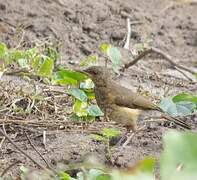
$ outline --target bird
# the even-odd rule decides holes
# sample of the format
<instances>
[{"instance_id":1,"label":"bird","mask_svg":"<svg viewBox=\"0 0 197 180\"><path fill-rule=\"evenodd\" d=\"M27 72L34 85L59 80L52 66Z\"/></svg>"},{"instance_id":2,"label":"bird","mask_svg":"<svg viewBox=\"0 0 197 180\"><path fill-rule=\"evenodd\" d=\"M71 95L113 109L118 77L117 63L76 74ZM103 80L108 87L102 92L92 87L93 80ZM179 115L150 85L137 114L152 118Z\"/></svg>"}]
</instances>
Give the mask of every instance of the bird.
<instances>
[{"instance_id":1,"label":"bird","mask_svg":"<svg viewBox=\"0 0 197 180\"><path fill-rule=\"evenodd\" d=\"M123 125L129 130L136 131L137 127L137 122L139 117L143 110L154 110L159 111L163 113L163 117L186 129L191 129L191 127L186 123L176 118L166 114L161 108L146 97L134 92L130 89L125 87L118 84L113 80L111 70L104 66L90 66L82 71L91 78L94 83L94 87L95 97L98 105L104 113L107 118Z\"/></svg>"}]
</instances>

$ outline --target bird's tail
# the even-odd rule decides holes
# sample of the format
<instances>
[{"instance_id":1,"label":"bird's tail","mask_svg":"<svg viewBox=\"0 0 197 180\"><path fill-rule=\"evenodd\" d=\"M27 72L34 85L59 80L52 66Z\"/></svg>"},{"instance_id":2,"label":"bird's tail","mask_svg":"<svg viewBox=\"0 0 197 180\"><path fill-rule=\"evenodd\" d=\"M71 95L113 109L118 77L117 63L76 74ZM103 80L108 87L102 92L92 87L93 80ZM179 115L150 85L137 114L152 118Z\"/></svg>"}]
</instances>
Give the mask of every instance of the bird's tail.
<instances>
[{"instance_id":1,"label":"bird's tail","mask_svg":"<svg viewBox=\"0 0 197 180\"><path fill-rule=\"evenodd\" d=\"M189 125L185 122L184 122L181 120L175 117L170 116L166 114L161 115L166 119L173 122L177 125L181 126L183 128L187 129L191 129L191 126Z\"/></svg>"}]
</instances>

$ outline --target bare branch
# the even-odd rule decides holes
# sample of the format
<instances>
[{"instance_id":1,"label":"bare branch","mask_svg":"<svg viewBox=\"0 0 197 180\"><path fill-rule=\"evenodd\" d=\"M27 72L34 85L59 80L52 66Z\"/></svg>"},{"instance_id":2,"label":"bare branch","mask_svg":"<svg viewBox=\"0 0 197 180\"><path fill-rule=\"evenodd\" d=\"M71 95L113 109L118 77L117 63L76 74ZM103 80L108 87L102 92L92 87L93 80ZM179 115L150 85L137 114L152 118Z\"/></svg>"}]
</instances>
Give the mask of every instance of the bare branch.
<instances>
[{"instance_id":1,"label":"bare branch","mask_svg":"<svg viewBox=\"0 0 197 180\"><path fill-rule=\"evenodd\" d=\"M151 53L155 53L160 55L161 56L175 68L178 68L188 72L192 74L194 74L196 73L192 70L184 66L180 65L177 63L175 63L173 59L174 59L173 57L159 49L154 47L150 47L152 48L146 50L141 53L135 58L131 61L125 64L123 68L120 70L124 71L135 64L140 60L147 55ZM188 78L187 76L186 78Z\"/></svg>"}]
</instances>

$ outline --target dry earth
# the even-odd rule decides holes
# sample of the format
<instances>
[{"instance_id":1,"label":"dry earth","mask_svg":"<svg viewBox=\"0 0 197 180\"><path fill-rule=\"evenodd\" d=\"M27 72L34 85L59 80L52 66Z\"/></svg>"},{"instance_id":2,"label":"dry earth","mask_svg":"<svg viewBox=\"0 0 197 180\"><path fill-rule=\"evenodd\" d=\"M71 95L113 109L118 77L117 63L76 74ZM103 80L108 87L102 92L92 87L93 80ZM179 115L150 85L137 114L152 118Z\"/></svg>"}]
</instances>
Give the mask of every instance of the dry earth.
<instances>
[{"instance_id":1,"label":"dry earth","mask_svg":"<svg viewBox=\"0 0 197 180\"><path fill-rule=\"evenodd\" d=\"M15 47L19 46L30 47L35 45L35 42L44 41L49 38L53 41L57 40L60 44L59 48L62 56L60 63L67 64L71 67L77 65L79 61L88 55L94 53L98 53L99 44L103 42L109 42L117 46L122 47L126 33L126 18L128 15L133 23L131 27L131 48L137 43L140 43L152 38L154 47L158 47L173 56L176 62L195 70L197 66L197 3L175 4L171 6L172 0L132 0L134 1L126 0L99 0L95 1L89 0L8 0L4 1L0 0L0 41L5 43L10 47ZM106 152L103 144L93 141L89 134L90 131L99 129L110 126L101 122L96 122L91 125L87 125L73 124L65 120L71 110L71 100L65 93L61 99L54 98L54 100L40 106L43 113L17 116L17 113L9 114L9 111L1 111L12 99L21 97L19 91L20 87L25 87L31 89L31 85L17 77L4 76L1 80L0 121L4 119L15 121L22 121L17 124L13 122L6 123L5 128L9 136L12 137L16 144L24 150L37 161L43 163L29 144L24 133L25 127L31 140L36 147L49 162L55 165L59 162L65 163L79 161L85 155L92 153L104 162L109 163L106 157ZM153 99L157 99L165 95L173 95L179 92L185 91L196 93L197 89L196 84L189 81L180 73L172 68L170 64L160 57L156 56L148 56L130 68L126 70L124 74L117 78L117 81L126 86L137 91L147 92L152 95ZM164 123L150 123L143 132L141 132L135 136L127 147L123 149L117 148L112 151L112 161L114 165L123 167L134 163L147 155L155 156L158 160L162 149L162 134L168 130L176 127L164 126ZM16 161L21 161L6 173L16 176L21 165L35 166L9 143L5 140L0 147L0 172ZM59 108L64 106L68 112L61 111L56 115L54 115L54 109L49 104L55 102ZM187 119L193 126L194 132L197 124L197 119L194 115ZM45 147L42 142L42 132L43 128L48 133ZM25 121L35 121L39 119L39 126L34 124L25 125ZM42 121L48 121L48 127L42 127ZM42 93L46 96L53 96L55 93ZM46 87L43 85L39 87L42 91ZM20 101L21 104L25 106L25 101Z\"/></svg>"}]
</instances>

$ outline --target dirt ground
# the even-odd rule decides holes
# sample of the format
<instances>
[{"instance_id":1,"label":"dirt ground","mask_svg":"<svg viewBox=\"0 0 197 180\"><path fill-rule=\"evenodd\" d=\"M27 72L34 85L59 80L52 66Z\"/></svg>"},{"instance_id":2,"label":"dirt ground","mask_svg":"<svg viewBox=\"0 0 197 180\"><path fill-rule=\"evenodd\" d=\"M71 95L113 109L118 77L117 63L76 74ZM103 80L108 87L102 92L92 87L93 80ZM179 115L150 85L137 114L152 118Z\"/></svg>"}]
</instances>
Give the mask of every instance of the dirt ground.
<instances>
[{"instance_id":1,"label":"dirt ground","mask_svg":"<svg viewBox=\"0 0 197 180\"><path fill-rule=\"evenodd\" d=\"M12 0L6 1L0 0L0 41L5 43L10 47L16 47L22 44L26 47L31 47L38 41L43 41L49 38L53 41L57 40L60 44L59 48L62 57L59 63L68 64L71 68L76 65L85 57L93 53L98 53L98 47L103 42L109 42L119 47L123 46L126 33L126 18L130 16L131 24L131 47L137 43L143 42L150 38L153 40L153 46L161 49L170 54L176 62L196 71L197 65L197 2L171 5L175 1L167 0L132 0L134 1L126 0L98 0L96 1L88 0ZM104 123L98 120L92 124L84 125L70 122L67 117L71 111L71 98L65 93L61 99L56 98L38 105L41 111L40 113L25 114L18 116L18 113L10 113L9 109L11 100L21 97L20 90L21 86L30 90L32 85L25 81L17 77L4 76L1 80L0 91L1 96L0 103L0 121L7 119L7 123L5 123L5 129L8 134L15 142L21 148L37 161L43 164L42 160L36 153L29 143L25 134L26 131L32 142L45 158L54 166L60 162L66 163L80 161L85 156L89 154L94 154L101 161L109 164L109 160L106 157L105 147L102 143L96 142L91 138L90 133L94 131L98 131L104 127L113 127L120 128L123 133L124 129L111 123ZM196 83L192 82L187 79L178 71L172 68L170 64L160 57L153 55L145 58L127 70L115 80L135 91L148 92L155 101L160 97L171 95L184 91L196 93L197 89ZM162 135L169 129L179 128L175 126L172 127L163 123L148 123L144 131L138 133L124 149L118 148L113 148L111 161L114 166L123 167L133 164L147 155L159 158L162 147ZM9 143L0 136L0 173L4 171L9 165L15 162L20 161L8 171L6 175L18 175L20 165L36 166L25 157ZM193 127L193 131L196 131L197 118L194 114L186 119ZM44 95L50 97L55 95L55 93L44 91L48 86L40 85L39 87ZM47 135L46 143L44 145L42 135L44 129ZM54 113L54 102L59 109L57 114ZM26 100L18 102L25 106ZM48 123L47 127L43 125L43 121ZM66 112L62 110L66 108Z\"/></svg>"}]
</instances>

